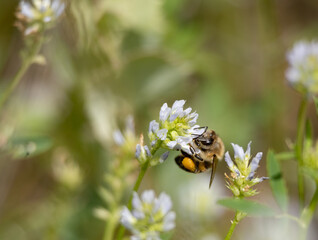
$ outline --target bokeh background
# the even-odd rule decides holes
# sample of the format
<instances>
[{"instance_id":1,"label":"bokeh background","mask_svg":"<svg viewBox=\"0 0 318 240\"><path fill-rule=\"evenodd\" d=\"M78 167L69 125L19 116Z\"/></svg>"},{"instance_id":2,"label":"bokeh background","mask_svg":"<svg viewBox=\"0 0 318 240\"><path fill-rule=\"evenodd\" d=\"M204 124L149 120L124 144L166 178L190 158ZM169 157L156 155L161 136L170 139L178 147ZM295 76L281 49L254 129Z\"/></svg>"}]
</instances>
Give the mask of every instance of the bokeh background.
<instances>
[{"instance_id":1,"label":"bokeh background","mask_svg":"<svg viewBox=\"0 0 318 240\"><path fill-rule=\"evenodd\" d=\"M46 61L31 67L1 113L0 134L1 155L0 164L0 239L102 239L106 222L94 216L95 207L107 207L98 193L98 188L105 184L104 177L116 153L112 135L115 129L124 127L126 116L134 116L137 135L147 132L149 120L157 119L161 105L166 102L170 105L177 99L187 99L186 107L190 106L199 113L199 124L213 129L221 136L227 149L232 153L231 141L245 147L251 139L253 155L260 151L266 153L269 149L285 152L296 134L297 111L301 96L288 86L284 77L287 64L285 58L286 51L298 40L311 40L318 37L318 2L313 0L130 0L76 0L68 2L64 16L58 21L57 26L46 33L48 40L40 51ZM224 174L227 170L224 161L219 164L217 176L212 188L208 189L209 174L193 175L180 170L173 161L177 153L172 153L164 164L149 169L140 189L154 189L158 194L163 191L171 195L177 215L177 226L170 236L176 240L213 240L222 239L229 228L234 213L216 204L216 200L231 194L225 186ZM2 92L20 67L20 53L24 46L23 36L14 26L16 10L19 0L0 0L0 69ZM279 219L246 218L235 230L234 239L282 239ZM282 164L291 199L290 211L298 215L295 162L287 161ZM276 208L268 182L257 185L260 192L254 199ZM264 155L258 175L266 176L266 164ZM139 170L135 170L126 180L132 185ZM310 118L315 119L314 105L310 105ZM312 223L313 239L317 221L317 217ZM308 197L312 192L311 183L308 179ZM314 120L314 130L318 127Z\"/></svg>"}]
</instances>

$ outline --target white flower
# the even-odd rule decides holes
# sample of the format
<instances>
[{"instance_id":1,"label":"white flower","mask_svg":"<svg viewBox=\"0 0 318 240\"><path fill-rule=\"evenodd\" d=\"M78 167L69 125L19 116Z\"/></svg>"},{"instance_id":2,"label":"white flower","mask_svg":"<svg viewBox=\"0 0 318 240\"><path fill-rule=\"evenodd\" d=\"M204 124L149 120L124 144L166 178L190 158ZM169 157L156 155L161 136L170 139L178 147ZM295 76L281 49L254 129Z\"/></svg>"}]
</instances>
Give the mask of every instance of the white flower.
<instances>
[{"instance_id":1,"label":"white flower","mask_svg":"<svg viewBox=\"0 0 318 240\"><path fill-rule=\"evenodd\" d=\"M147 145L144 146L140 144L138 144L137 143L136 148L135 156L140 163L140 164L144 164L148 159L150 156L151 158L151 153Z\"/></svg>"},{"instance_id":2,"label":"white flower","mask_svg":"<svg viewBox=\"0 0 318 240\"><path fill-rule=\"evenodd\" d=\"M131 144L134 145L136 141L137 137L136 139L135 133L134 120L132 116L128 116L126 119L126 122L124 131L122 132L118 129L116 129L113 133L113 139L117 146L122 146L126 144L131 145Z\"/></svg>"},{"instance_id":3,"label":"white flower","mask_svg":"<svg viewBox=\"0 0 318 240\"><path fill-rule=\"evenodd\" d=\"M149 240L156 239L160 240L159 234L162 232L169 231L175 227L175 214L172 210L171 212L172 204L170 197L166 193L161 193L157 199L153 190L147 190L142 193L141 198L139 198L138 194L134 191L132 203L133 208L130 212L125 206L121 213L121 218L120 220L123 225L132 232L133 236L130 239Z\"/></svg>"},{"instance_id":4,"label":"white flower","mask_svg":"<svg viewBox=\"0 0 318 240\"><path fill-rule=\"evenodd\" d=\"M170 149L177 150L183 150L190 153L189 144L193 138L202 134L205 129L197 125L195 125L198 117L198 114L194 112L191 113L192 109L188 108L184 110L183 107L185 103L185 100L178 100L173 103L171 109L165 102L162 106L159 115L159 122L154 120L150 122L149 127L149 132L148 134L151 141L151 145L154 146L159 140L163 147Z\"/></svg>"},{"instance_id":5,"label":"white flower","mask_svg":"<svg viewBox=\"0 0 318 240\"><path fill-rule=\"evenodd\" d=\"M252 196L256 194L256 190L249 188L269 178L266 177L254 178L256 170L259 166L259 163L262 157L262 152L257 153L255 157L250 161L251 157L250 153L251 149L250 147L251 143L250 141L248 145L246 151L240 146L236 144L232 144L234 151L234 163L232 160L228 152L226 152L225 157L225 161L232 173L230 177L226 175L228 180L228 188L232 191L235 196Z\"/></svg>"},{"instance_id":6,"label":"white flower","mask_svg":"<svg viewBox=\"0 0 318 240\"><path fill-rule=\"evenodd\" d=\"M60 0L32 0L32 4L23 0L19 4L20 11L17 13L17 17L21 20L26 22L26 26L20 27L24 32L25 36L38 31L45 26L49 27L48 26L49 23L53 22L60 17L63 12L65 8L65 3Z\"/></svg>"},{"instance_id":7,"label":"white flower","mask_svg":"<svg viewBox=\"0 0 318 240\"><path fill-rule=\"evenodd\" d=\"M287 59L290 65L286 72L286 78L293 87L297 90L303 93L308 94L318 94L318 43L314 41L308 42L301 41L295 44L293 48L287 53Z\"/></svg>"}]
</instances>

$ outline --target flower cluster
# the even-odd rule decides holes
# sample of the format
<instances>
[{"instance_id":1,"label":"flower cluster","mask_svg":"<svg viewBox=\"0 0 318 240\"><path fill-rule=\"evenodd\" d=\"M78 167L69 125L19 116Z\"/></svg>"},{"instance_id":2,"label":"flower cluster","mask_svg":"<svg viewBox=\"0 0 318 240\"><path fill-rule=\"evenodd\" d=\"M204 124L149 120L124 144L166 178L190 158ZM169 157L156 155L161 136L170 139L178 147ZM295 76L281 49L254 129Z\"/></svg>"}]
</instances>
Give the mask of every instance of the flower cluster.
<instances>
[{"instance_id":1,"label":"flower cluster","mask_svg":"<svg viewBox=\"0 0 318 240\"><path fill-rule=\"evenodd\" d=\"M133 208L131 212L126 206L122 211L120 220L123 225L132 232L133 236L130 238L133 240L146 240L150 239L155 240L160 240L159 234L162 232L169 231L175 227L175 213L171 211L172 203L169 196L165 193L161 193L157 199L153 190L148 190L143 192L140 199L137 193L135 191L134 193L132 202Z\"/></svg>"},{"instance_id":2,"label":"flower cluster","mask_svg":"<svg viewBox=\"0 0 318 240\"><path fill-rule=\"evenodd\" d=\"M166 102L161 108L159 115L159 122L154 120L150 122L149 127L149 131L148 135L152 146L158 144L165 148L176 150L183 150L190 153L189 144L195 136L201 135L204 131L204 129L199 127L196 123L198 115L195 111L191 113L192 109L190 107L184 110L183 107L185 103L185 100L176 100L170 109Z\"/></svg>"},{"instance_id":3,"label":"flower cluster","mask_svg":"<svg viewBox=\"0 0 318 240\"><path fill-rule=\"evenodd\" d=\"M59 0L32 0L32 4L22 0L19 5L19 10L16 14L18 19L22 20L16 24L24 34L24 35L28 35L34 33L40 32L42 30L51 26L53 22L57 20L63 12L65 8L65 4Z\"/></svg>"},{"instance_id":4,"label":"flower cluster","mask_svg":"<svg viewBox=\"0 0 318 240\"><path fill-rule=\"evenodd\" d=\"M303 41L295 44L291 51L287 55L287 59L290 65L286 72L286 77L289 82L294 88L302 93L307 94L318 94L318 42L303 42Z\"/></svg>"},{"instance_id":5,"label":"flower cluster","mask_svg":"<svg viewBox=\"0 0 318 240\"><path fill-rule=\"evenodd\" d=\"M255 172L259 165L259 163L262 157L262 152L257 153L250 163L251 156L250 153L250 148L251 142L249 142L246 152L244 152L243 148L236 144L232 144L234 151L234 164L228 152L226 152L225 156L225 160L231 172L231 176L226 176L228 180L227 186L232 192L235 197L248 197L253 196L257 194L256 190L251 188L253 186L258 183L262 182L264 180L269 178L265 177L260 177L262 178L255 177Z\"/></svg>"},{"instance_id":6,"label":"flower cluster","mask_svg":"<svg viewBox=\"0 0 318 240\"><path fill-rule=\"evenodd\" d=\"M120 148L120 152L125 153L128 155L131 155L131 153L134 153L136 144L138 141L138 137L136 137L134 120L132 116L128 116L126 119L125 125L125 129L122 131L118 129L116 129L113 133L113 139L116 145Z\"/></svg>"},{"instance_id":7,"label":"flower cluster","mask_svg":"<svg viewBox=\"0 0 318 240\"><path fill-rule=\"evenodd\" d=\"M163 153L159 159L153 157L153 155L159 148L163 148L171 150L181 150L191 153L189 144L193 138L202 134L206 130L195 124L199 115L193 111L191 114L192 108L183 109L186 100L176 100L170 109L166 102L161 108L159 115L159 123L155 120L150 122L148 136L151 143L151 148L143 144L143 135L140 139L140 143L136 147L136 157L141 165L149 162L151 166L161 163L168 157L169 151Z\"/></svg>"}]
</instances>

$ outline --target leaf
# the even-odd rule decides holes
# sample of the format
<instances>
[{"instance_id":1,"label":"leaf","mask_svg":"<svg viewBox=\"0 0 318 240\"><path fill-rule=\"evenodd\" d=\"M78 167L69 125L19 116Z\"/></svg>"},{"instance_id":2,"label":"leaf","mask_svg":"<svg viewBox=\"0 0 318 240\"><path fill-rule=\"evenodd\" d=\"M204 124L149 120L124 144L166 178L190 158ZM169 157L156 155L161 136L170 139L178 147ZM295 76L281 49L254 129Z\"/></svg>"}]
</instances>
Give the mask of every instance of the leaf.
<instances>
[{"instance_id":1,"label":"leaf","mask_svg":"<svg viewBox=\"0 0 318 240\"><path fill-rule=\"evenodd\" d=\"M279 163L276 158L273 151L269 150L267 154L267 171L269 175L270 179L270 185L274 196L276 200L276 201L281 209L286 212L287 211L288 203L288 195L285 181L282 177L282 174Z\"/></svg>"},{"instance_id":2,"label":"leaf","mask_svg":"<svg viewBox=\"0 0 318 240\"><path fill-rule=\"evenodd\" d=\"M279 161L281 161L295 159L295 155L294 151L289 151L291 152L283 152L275 154L275 158Z\"/></svg>"},{"instance_id":3,"label":"leaf","mask_svg":"<svg viewBox=\"0 0 318 240\"><path fill-rule=\"evenodd\" d=\"M15 159L22 159L28 157L33 157L43 153L47 151L52 147L53 143L51 139L47 137L41 136L37 136L39 137L19 137L11 139L6 149L12 156Z\"/></svg>"},{"instance_id":4,"label":"leaf","mask_svg":"<svg viewBox=\"0 0 318 240\"><path fill-rule=\"evenodd\" d=\"M98 207L98 208L93 209L93 215L97 218L101 219L102 220L106 220L110 217L111 213L106 209L102 207Z\"/></svg>"},{"instance_id":5,"label":"leaf","mask_svg":"<svg viewBox=\"0 0 318 240\"><path fill-rule=\"evenodd\" d=\"M219 204L228 208L229 208L243 212L247 213L248 215L259 216L274 216L275 214L274 210L267 206L256 202L247 200L245 199L240 199L229 198L225 199L222 199L217 202Z\"/></svg>"},{"instance_id":6,"label":"leaf","mask_svg":"<svg viewBox=\"0 0 318 240\"><path fill-rule=\"evenodd\" d=\"M112 206L116 204L116 198L115 200L114 194L113 194L107 189L103 187L99 187L98 192L102 199L108 204Z\"/></svg>"}]
</instances>

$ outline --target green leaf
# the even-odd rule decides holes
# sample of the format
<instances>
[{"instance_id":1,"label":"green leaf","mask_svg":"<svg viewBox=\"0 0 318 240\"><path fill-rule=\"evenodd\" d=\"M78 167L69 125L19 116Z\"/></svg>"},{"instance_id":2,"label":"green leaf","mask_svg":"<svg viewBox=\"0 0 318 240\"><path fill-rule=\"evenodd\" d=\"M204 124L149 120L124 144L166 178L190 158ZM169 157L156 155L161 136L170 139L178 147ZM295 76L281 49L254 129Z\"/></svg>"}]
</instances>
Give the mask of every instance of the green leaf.
<instances>
[{"instance_id":1,"label":"green leaf","mask_svg":"<svg viewBox=\"0 0 318 240\"><path fill-rule=\"evenodd\" d=\"M36 137L19 137L11 139L8 145L6 146L5 150L9 152L12 155L13 159L22 159L28 157L33 157L43 153L47 151L52 147L53 143L51 139L47 137L42 136L38 136Z\"/></svg>"},{"instance_id":2,"label":"green leaf","mask_svg":"<svg viewBox=\"0 0 318 240\"><path fill-rule=\"evenodd\" d=\"M99 187L98 192L102 199L108 204L112 206L114 206L116 204L116 200L114 194L113 194L107 189L103 187Z\"/></svg>"},{"instance_id":3,"label":"green leaf","mask_svg":"<svg viewBox=\"0 0 318 240\"><path fill-rule=\"evenodd\" d=\"M281 161L295 159L295 155L294 151L289 151L291 152L283 152L275 154L275 158L279 161Z\"/></svg>"},{"instance_id":4,"label":"green leaf","mask_svg":"<svg viewBox=\"0 0 318 240\"><path fill-rule=\"evenodd\" d=\"M270 179L270 185L274 196L279 206L282 210L286 212L287 211L288 203L288 195L285 181L284 181L279 163L277 160L273 151L269 150L267 154L267 171L269 175Z\"/></svg>"},{"instance_id":5,"label":"green leaf","mask_svg":"<svg viewBox=\"0 0 318 240\"><path fill-rule=\"evenodd\" d=\"M222 199L218 201L218 205L219 204L228 208L229 208L243 212L247 213L248 215L259 216L274 216L275 214L274 210L267 206L256 202L247 200L245 199L240 199L228 198L226 199Z\"/></svg>"}]
</instances>

